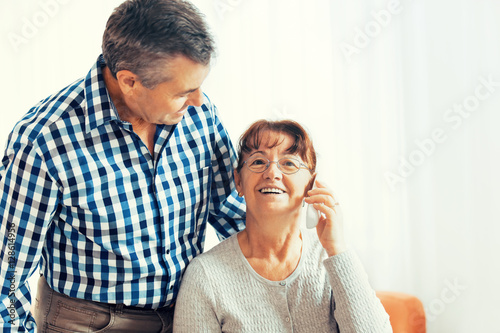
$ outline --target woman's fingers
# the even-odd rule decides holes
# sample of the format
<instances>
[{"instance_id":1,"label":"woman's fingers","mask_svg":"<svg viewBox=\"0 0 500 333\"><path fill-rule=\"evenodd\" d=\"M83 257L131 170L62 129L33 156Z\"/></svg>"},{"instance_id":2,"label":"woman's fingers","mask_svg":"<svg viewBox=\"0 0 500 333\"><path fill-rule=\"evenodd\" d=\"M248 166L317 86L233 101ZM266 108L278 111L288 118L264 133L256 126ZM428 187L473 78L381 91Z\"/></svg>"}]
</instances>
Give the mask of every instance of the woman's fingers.
<instances>
[{"instance_id":1,"label":"woman's fingers","mask_svg":"<svg viewBox=\"0 0 500 333\"><path fill-rule=\"evenodd\" d=\"M308 197L306 199L306 203L311 204L320 203L325 205L331 208L335 208L338 204L338 202L335 198L333 191L326 187L322 182L316 181L316 185L317 187L307 192Z\"/></svg>"},{"instance_id":2,"label":"woman's fingers","mask_svg":"<svg viewBox=\"0 0 500 333\"><path fill-rule=\"evenodd\" d=\"M316 180L315 184L315 188L307 192L308 197L305 198L306 203L312 204L315 209L320 212L322 216L316 227L319 239L329 256L340 253L346 250L346 246L343 231L343 216L342 211L335 195L324 183Z\"/></svg>"},{"instance_id":3,"label":"woman's fingers","mask_svg":"<svg viewBox=\"0 0 500 333\"><path fill-rule=\"evenodd\" d=\"M328 206L321 203L316 203L312 205L316 210L322 213L322 217L319 221L326 220L324 221L329 220L330 222L328 223L342 223L341 221L337 221L339 217L341 214L341 209L339 205L337 205L333 207L328 207Z\"/></svg>"},{"instance_id":4,"label":"woman's fingers","mask_svg":"<svg viewBox=\"0 0 500 333\"><path fill-rule=\"evenodd\" d=\"M338 201L337 203L334 198L330 195L322 194L316 194L309 197L305 198L306 203L311 204L322 204L327 206L331 208L333 208L338 205Z\"/></svg>"},{"instance_id":5,"label":"woman's fingers","mask_svg":"<svg viewBox=\"0 0 500 333\"><path fill-rule=\"evenodd\" d=\"M324 183L322 181L316 180L315 182L315 186L310 190L308 192L309 195L320 194L326 194L330 195L334 197L335 196L333 191Z\"/></svg>"}]
</instances>

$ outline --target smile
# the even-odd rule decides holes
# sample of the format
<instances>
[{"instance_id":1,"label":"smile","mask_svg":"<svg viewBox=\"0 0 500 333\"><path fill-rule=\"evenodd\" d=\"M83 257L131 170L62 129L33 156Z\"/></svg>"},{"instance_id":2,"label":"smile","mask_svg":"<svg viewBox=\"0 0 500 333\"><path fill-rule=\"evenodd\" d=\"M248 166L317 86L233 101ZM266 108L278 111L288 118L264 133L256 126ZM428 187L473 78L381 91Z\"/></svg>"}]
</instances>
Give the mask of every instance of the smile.
<instances>
[{"instance_id":1,"label":"smile","mask_svg":"<svg viewBox=\"0 0 500 333\"><path fill-rule=\"evenodd\" d=\"M269 194L283 194L284 192L283 190L276 188L264 188L260 190L259 191L259 192Z\"/></svg>"}]
</instances>

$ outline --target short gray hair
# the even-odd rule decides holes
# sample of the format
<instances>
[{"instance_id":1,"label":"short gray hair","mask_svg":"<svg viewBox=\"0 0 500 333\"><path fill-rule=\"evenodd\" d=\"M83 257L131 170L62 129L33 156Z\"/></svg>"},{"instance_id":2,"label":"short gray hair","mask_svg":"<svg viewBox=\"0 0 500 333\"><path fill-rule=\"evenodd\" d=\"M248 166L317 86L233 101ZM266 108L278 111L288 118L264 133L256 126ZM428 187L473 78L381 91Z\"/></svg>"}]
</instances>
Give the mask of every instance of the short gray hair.
<instances>
[{"instance_id":1,"label":"short gray hair","mask_svg":"<svg viewBox=\"0 0 500 333\"><path fill-rule=\"evenodd\" d=\"M142 84L147 88L151 89L170 79L161 69L170 59L180 55L185 56L195 62L208 66L215 51L214 39L209 32L204 17L194 5L184 0L128 0L116 8L108 20L103 37L102 49L104 60L115 79L118 71L123 70L129 70L138 76Z\"/></svg>"}]
</instances>

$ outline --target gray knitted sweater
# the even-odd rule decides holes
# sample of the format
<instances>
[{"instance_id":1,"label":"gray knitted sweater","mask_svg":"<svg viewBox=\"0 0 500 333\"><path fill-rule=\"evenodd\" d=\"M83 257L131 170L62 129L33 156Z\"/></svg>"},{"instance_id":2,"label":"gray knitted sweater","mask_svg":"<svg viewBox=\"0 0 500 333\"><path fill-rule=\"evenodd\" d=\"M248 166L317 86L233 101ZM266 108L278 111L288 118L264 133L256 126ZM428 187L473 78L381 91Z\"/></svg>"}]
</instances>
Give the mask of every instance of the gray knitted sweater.
<instances>
[{"instance_id":1,"label":"gray knitted sweater","mask_svg":"<svg viewBox=\"0 0 500 333\"><path fill-rule=\"evenodd\" d=\"M177 300L174 321L174 332L194 333L199 332L309 332L317 333L330 332L359 332L381 333L392 332L388 316L369 284L361 264L353 252L348 251L329 258L319 242L316 234L309 231L302 231L303 244L302 255L296 270L284 281L270 281L257 274L250 265L241 251L236 235L234 235L192 261L185 272Z\"/></svg>"}]
</instances>

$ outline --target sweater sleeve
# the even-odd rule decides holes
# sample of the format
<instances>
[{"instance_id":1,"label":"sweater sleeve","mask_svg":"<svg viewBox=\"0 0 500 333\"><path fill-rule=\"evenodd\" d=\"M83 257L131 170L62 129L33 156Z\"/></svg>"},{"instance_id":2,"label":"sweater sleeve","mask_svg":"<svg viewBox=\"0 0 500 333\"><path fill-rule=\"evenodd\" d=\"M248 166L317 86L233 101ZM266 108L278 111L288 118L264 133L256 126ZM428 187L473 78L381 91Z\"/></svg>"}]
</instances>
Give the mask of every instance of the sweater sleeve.
<instances>
[{"instance_id":1,"label":"sweater sleeve","mask_svg":"<svg viewBox=\"0 0 500 333\"><path fill-rule=\"evenodd\" d=\"M358 258L353 252L347 251L326 259L323 263L326 269L332 289L335 304L334 315L341 333L362 333L367 332L387 333L392 332L392 328L390 324L389 317L374 291L369 284L366 274Z\"/></svg>"},{"instance_id":2,"label":"sweater sleeve","mask_svg":"<svg viewBox=\"0 0 500 333\"><path fill-rule=\"evenodd\" d=\"M188 266L184 274L176 302L173 328L173 332L177 333L208 332L221 332L221 326L216 314L216 307L214 295L211 285L204 268L200 262L195 259Z\"/></svg>"}]
</instances>

